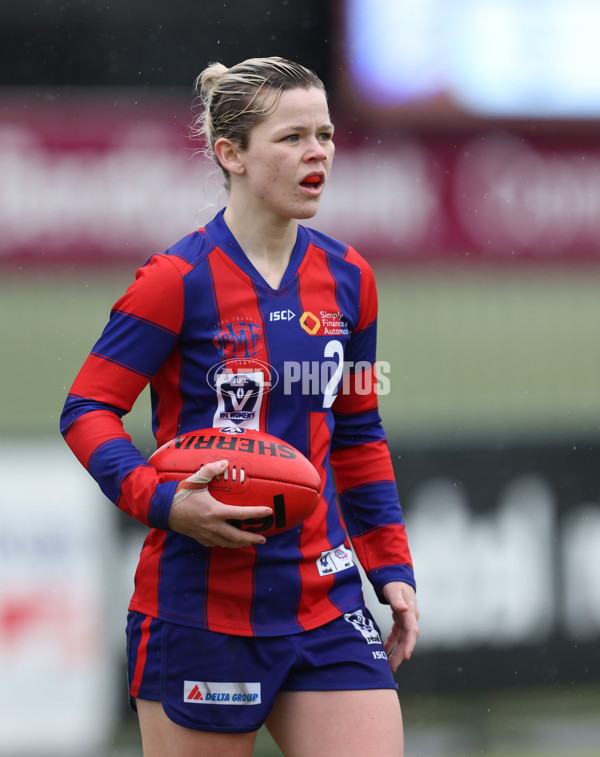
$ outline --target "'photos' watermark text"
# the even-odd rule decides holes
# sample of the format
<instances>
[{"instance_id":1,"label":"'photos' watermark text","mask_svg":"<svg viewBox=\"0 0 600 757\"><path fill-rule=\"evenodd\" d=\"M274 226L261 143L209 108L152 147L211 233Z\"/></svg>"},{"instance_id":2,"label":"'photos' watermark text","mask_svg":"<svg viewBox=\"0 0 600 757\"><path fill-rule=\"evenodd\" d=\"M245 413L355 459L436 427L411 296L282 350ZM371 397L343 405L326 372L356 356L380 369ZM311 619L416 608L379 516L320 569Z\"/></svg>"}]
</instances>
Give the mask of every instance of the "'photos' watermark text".
<instances>
[{"instance_id":1,"label":"'photos' watermark text","mask_svg":"<svg viewBox=\"0 0 600 757\"><path fill-rule=\"evenodd\" d=\"M390 364L386 361L377 361L372 364L366 361L359 361L355 363L348 361L341 364L333 360L325 361L285 361L282 378L284 395L291 395L300 384L302 394L308 396L323 394L350 394L365 395L373 393L380 395L387 395L390 391Z\"/></svg>"}]
</instances>

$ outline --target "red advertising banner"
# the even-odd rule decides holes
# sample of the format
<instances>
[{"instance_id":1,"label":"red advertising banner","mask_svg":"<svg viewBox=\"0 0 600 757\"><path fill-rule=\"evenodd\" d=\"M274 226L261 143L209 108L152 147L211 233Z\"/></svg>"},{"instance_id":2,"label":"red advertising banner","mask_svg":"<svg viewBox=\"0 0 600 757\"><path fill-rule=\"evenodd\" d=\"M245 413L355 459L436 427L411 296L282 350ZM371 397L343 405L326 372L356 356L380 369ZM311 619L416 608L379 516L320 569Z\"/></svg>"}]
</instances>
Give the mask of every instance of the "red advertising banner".
<instances>
[{"instance_id":1,"label":"red advertising banner","mask_svg":"<svg viewBox=\"0 0 600 757\"><path fill-rule=\"evenodd\" d=\"M336 124L339 136L334 169L319 212L312 225L355 246L368 260L418 264L437 262L600 262L600 142L592 137L548 137L497 131L432 133L402 132L347 137L344 124ZM191 114L188 98L164 95L151 102L136 100L133 94L115 93L101 97L84 96L43 100L24 95L5 96L0 121L0 264L142 261L154 252L161 251L211 217L226 201L219 170L197 151L200 146L187 140Z\"/></svg>"}]
</instances>

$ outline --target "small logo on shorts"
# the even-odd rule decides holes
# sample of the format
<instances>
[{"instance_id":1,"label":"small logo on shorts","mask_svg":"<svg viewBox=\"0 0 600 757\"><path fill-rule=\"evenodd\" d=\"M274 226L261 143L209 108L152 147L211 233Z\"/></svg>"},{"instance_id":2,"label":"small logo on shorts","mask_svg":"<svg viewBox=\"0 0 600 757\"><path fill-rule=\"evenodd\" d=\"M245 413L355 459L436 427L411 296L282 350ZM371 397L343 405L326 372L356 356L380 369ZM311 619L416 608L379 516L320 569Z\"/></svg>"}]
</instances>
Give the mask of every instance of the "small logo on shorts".
<instances>
[{"instance_id":1,"label":"small logo on shorts","mask_svg":"<svg viewBox=\"0 0 600 757\"><path fill-rule=\"evenodd\" d=\"M185 703L198 704L256 705L261 703L261 682L212 682L184 681L183 695Z\"/></svg>"},{"instance_id":2,"label":"small logo on shorts","mask_svg":"<svg viewBox=\"0 0 600 757\"><path fill-rule=\"evenodd\" d=\"M342 544L337 548L322 552L320 557L317 560L317 567L320 576L325 576L345 570L350 568L354 565L351 553Z\"/></svg>"},{"instance_id":3,"label":"small logo on shorts","mask_svg":"<svg viewBox=\"0 0 600 757\"><path fill-rule=\"evenodd\" d=\"M358 610L352 613L347 613L343 616L345 620L353 625L355 629L359 631L365 639L368 644L382 644L382 640L378 631L371 620L365 616L362 610Z\"/></svg>"}]
</instances>

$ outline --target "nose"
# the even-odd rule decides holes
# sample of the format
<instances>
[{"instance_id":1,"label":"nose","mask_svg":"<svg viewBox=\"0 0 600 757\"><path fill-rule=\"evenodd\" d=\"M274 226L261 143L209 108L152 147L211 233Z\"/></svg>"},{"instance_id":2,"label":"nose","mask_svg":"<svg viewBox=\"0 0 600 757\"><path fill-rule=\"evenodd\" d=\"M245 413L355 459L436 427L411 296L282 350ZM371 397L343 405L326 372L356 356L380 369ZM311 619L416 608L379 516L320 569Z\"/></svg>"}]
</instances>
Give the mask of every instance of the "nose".
<instances>
[{"instance_id":1,"label":"nose","mask_svg":"<svg viewBox=\"0 0 600 757\"><path fill-rule=\"evenodd\" d=\"M309 161L311 160L324 161L327 157L327 152L324 145L318 138L313 137L310 142L305 153L305 160Z\"/></svg>"}]
</instances>

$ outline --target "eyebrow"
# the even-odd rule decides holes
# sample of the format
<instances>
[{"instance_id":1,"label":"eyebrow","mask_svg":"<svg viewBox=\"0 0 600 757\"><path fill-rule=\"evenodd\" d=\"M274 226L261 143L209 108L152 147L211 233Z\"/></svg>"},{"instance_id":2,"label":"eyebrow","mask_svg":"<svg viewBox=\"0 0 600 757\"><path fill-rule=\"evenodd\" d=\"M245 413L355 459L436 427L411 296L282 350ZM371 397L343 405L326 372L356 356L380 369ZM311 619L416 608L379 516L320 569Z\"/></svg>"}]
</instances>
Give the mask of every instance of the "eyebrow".
<instances>
[{"instance_id":1,"label":"eyebrow","mask_svg":"<svg viewBox=\"0 0 600 757\"><path fill-rule=\"evenodd\" d=\"M277 130L282 132L291 131L305 131L310 130L310 127L303 125L288 125L286 126L282 126ZM323 131L323 130L334 132L334 126L332 122L328 122L318 127L318 130Z\"/></svg>"}]
</instances>

